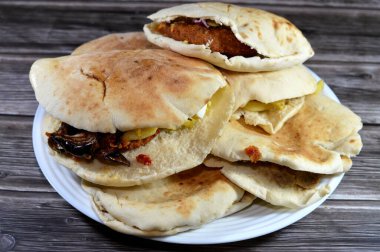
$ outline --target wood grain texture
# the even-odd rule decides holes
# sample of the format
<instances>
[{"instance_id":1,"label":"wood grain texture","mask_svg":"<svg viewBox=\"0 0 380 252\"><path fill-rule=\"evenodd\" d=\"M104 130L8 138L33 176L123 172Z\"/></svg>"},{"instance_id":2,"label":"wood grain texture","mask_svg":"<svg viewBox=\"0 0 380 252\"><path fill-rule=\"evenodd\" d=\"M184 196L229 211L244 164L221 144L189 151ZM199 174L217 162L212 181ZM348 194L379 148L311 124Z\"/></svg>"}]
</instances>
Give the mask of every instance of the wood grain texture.
<instances>
[{"instance_id":1,"label":"wood grain texture","mask_svg":"<svg viewBox=\"0 0 380 252\"><path fill-rule=\"evenodd\" d=\"M22 54L33 55L37 57L67 54L75 47L84 42L111 32L120 32L141 30L143 25L148 22L147 15L161 8L166 7L176 3L158 2L153 3L147 2L125 2L110 4L73 4L42 2L32 2L27 4L16 2L0 2L0 15L3 21L0 27L1 41L0 54ZM258 5L250 4L287 17L299 27L307 36L316 52L316 56L312 60L328 60L348 62L378 62L380 46L377 40L380 30L376 28L380 21L377 9L357 9L333 8L329 6L309 9L302 6L274 5Z\"/></svg>"},{"instance_id":2,"label":"wood grain texture","mask_svg":"<svg viewBox=\"0 0 380 252\"><path fill-rule=\"evenodd\" d=\"M144 17L159 9L191 0L133 1L116 0L108 1L97 0L85 1L4 1L0 1L0 232L15 236L16 242L15 251L116 251L120 250L137 251L208 251L212 250L231 251L376 251L380 250L380 56L380 0L331 0L317 1L295 0L284 1L276 0L234 0L229 2L244 5L255 6L287 17L301 29L310 41L317 54L306 64L327 82L343 103L361 116L365 124L361 134L364 144L361 154L353 159L354 164L330 199L310 215L285 229L259 238L239 242L209 246L187 246L161 243L119 234L91 220L73 208L58 195L42 175L35 158L32 146L32 132L33 118L37 105L28 78L29 69L34 60L43 57L54 57L68 54L77 46L84 42L109 33L141 30L143 24L150 22Z\"/></svg>"},{"instance_id":3,"label":"wood grain texture","mask_svg":"<svg viewBox=\"0 0 380 252\"><path fill-rule=\"evenodd\" d=\"M4 5L21 6L55 6L53 7L61 6L67 8L76 8L85 6L90 9L102 7L107 10L112 9L119 8L127 3L136 3L140 4L146 3L151 4L164 4L165 6L182 4L194 2L190 0L163 0L158 2L143 0L87 0L65 0L67 1L57 0L44 1L38 0L25 1L20 0L14 1L4 0L0 0L0 4ZM314 7L328 7L370 9L379 9L380 0L365 0L361 1L349 0L330 0L318 1L296 0L283 1L273 0L230 0L229 3L241 5L253 5L257 6L260 5L291 6ZM214 0L205 0L202 2L214 2Z\"/></svg>"},{"instance_id":4,"label":"wood grain texture","mask_svg":"<svg viewBox=\"0 0 380 252\"><path fill-rule=\"evenodd\" d=\"M109 229L95 222L84 216L53 193L12 193L6 192L0 196L0 210L2 214L2 230L16 238L17 244L17 251L55 251L70 248L70 251L113 251L117 250L140 251L210 251L211 246L189 246L161 243L120 234ZM212 249L224 251L263 251L267 249L274 251L295 250L304 251L325 250L328 243L330 249L336 251L344 251L348 248L353 250L364 249L371 249L376 250L380 245L378 237L378 231L380 227L380 205L378 201L342 201L329 200L321 207L302 220L278 232L254 239L227 244L213 245ZM16 212L10 206L17 203L18 208ZM26 226L33 226L33 230L27 230Z\"/></svg>"}]
</instances>

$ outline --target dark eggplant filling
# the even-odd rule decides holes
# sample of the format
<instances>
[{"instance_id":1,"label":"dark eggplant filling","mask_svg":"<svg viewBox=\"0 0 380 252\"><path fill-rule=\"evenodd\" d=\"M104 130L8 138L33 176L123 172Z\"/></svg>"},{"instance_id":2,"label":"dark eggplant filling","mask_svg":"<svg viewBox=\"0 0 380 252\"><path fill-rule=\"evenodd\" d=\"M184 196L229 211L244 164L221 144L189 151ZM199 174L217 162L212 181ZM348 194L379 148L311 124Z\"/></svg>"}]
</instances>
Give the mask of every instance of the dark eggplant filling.
<instances>
[{"instance_id":1,"label":"dark eggplant filling","mask_svg":"<svg viewBox=\"0 0 380 252\"><path fill-rule=\"evenodd\" d=\"M159 133L158 129L155 134L144 139L139 140L123 141L122 138L123 132L118 131L114 134L110 133L95 133L75 128L65 123L61 123L60 127L56 132L50 133L45 133L48 137L48 143L51 148L61 154L63 154L76 160L85 160L89 161L95 159L97 159L103 162L114 164L121 164L130 166L130 162L120 153L130 150L135 149L148 143Z\"/></svg>"},{"instance_id":2,"label":"dark eggplant filling","mask_svg":"<svg viewBox=\"0 0 380 252\"><path fill-rule=\"evenodd\" d=\"M258 56L261 58L265 58L265 56L261 55L255 50L244 44L237 39L231 29L227 26L215 24L215 21L210 20L187 18L177 18L169 23L165 22L159 23L156 28L156 32L176 40L179 41L183 41L190 44L204 45L208 45L213 52L218 52L229 57L239 56L248 57L253 57Z\"/></svg>"}]
</instances>

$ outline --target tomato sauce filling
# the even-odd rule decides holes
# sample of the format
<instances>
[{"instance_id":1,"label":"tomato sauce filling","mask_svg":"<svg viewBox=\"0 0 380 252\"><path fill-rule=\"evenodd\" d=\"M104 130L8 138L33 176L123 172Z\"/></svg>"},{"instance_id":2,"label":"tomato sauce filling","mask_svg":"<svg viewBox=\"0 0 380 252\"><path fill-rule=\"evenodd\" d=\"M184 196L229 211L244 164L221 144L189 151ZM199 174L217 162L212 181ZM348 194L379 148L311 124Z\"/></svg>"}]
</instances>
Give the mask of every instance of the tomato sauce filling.
<instances>
[{"instance_id":1,"label":"tomato sauce filling","mask_svg":"<svg viewBox=\"0 0 380 252\"><path fill-rule=\"evenodd\" d=\"M252 145L245 148L245 152L248 157L249 157L251 162L254 163L255 163L260 160L261 157L261 153L258 148Z\"/></svg>"}]
</instances>

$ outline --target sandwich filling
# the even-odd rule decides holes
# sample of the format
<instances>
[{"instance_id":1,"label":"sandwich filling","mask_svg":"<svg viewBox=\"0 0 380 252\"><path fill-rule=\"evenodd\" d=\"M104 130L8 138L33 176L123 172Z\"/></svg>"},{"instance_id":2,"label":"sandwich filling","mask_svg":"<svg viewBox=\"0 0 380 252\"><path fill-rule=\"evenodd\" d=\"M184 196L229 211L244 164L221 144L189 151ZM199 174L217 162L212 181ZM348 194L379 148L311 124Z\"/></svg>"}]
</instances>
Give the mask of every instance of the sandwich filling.
<instances>
[{"instance_id":1,"label":"sandwich filling","mask_svg":"<svg viewBox=\"0 0 380 252\"><path fill-rule=\"evenodd\" d=\"M264 58L265 56L259 54L256 50L245 44L239 41L229 27L224 25L219 24L212 20L206 19L198 19L181 17L168 22L160 22L155 28L155 32L159 33L164 36L166 36L178 41L182 41L186 43L200 45L206 45L214 52L218 52L229 57L239 56L248 57L257 57Z\"/></svg>"},{"instance_id":2,"label":"sandwich filling","mask_svg":"<svg viewBox=\"0 0 380 252\"><path fill-rule=\"evenodd\" d=\"M48 143L51 148L61 154L63 154L76 160L89 160L97 159L104 162L110 163L121 164L129 166L130 162L120 153L135 149L145 145L150 142L153 138L159 134L159 129L155 128L140 131L140 134L128 132L124 133L120 131L113 133L101 133L91 132L73 127L67 124L62 122L58 130L52 133L45 133L48 137ZM132 137L130 136L137 136L138 137Z\"/></svg>"},{"instance_id":3,"label":"sandwich filling","mask_svg":"<svg viewBox=\"0 0 380 252\"><path fill-rule=\"evenodd\" d=\"M52 133L45 132L48 137L48 144L50 148L61 154L65 155L74 159L75 160L85 160L90 161L94 159L97 159L103 162L130 166L130 162L121 153L135 149L136 149L147 144L152 140L160 133L160 129L157 128L148 128L132 130L124 132L118 130L116 133L106 133L92 132L81 129L78 129L66 123L62 122L58 130ZM191 128L201 119L205 116L209 103L203 106L193 117L188 119L179 129L187 128ZM143 157L141 156L136 159L141 163L147 165L151 164L151 161L147 161L149 157ZM161 129L167 131L172 131L177 129Z\"/></svg>"}]
</instances>

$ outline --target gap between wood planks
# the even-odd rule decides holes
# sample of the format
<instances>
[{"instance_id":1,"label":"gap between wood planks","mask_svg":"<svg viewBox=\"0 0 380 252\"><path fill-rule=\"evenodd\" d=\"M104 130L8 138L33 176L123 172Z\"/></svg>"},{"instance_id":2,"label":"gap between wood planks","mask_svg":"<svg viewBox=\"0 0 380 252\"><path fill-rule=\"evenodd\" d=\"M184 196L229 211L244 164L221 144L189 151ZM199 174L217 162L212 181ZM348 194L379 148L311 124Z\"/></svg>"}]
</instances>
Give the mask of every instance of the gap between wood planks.
<instances>
[{"instance_id":1,"label":"gap between wood planks","mask_svg":"<svg viewBox=\"0 0 380 252\"><path fill-rule=\"evenodd\" d=\"M132 0L127 2L111 1L106 2L102 1L24 1L1 1L0 6L13 6L17 7L21 6L34 7L59 8L72 8L76 9L80 8L88 10L118 10L122 7L128 6L135 6L153 8L151 7L162 8L181 4L185 4L195 2L190 0L174 1L176 2L164 0L154 3L151 1ZM278 1L274 0L268 1L263 0L259 1L230 0L228 3L245 6L253 6L259 8L265 7L284 8L295 8L293 7L306 8L330 9L349 10L373 10L380 9L378 4L374 3L371 1L362 1L358 2L333 0L316 2L306 1Z\"/></svg>"}]
</instances>

